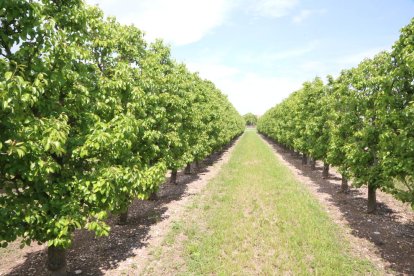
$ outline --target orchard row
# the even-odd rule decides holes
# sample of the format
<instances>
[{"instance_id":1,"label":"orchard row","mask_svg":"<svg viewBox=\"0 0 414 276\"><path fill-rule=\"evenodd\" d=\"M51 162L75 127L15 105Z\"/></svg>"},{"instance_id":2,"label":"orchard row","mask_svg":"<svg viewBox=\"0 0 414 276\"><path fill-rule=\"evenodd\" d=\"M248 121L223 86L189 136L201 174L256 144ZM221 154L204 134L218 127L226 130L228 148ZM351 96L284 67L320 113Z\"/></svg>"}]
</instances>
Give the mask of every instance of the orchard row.
<instances>
[{"instance_id":1,"label":"orchard row","mask_svg":"<svg viewBox=\"0 0 414 276\"><path fill-rule=\"evenodd\" d=\"M400 38L394 44L391 52L381 52L373 58L363 60L357 67L347 70L343 70L337 78L329 76L326 84L319 78L304 83L301 89L291 94L286 100L267 111L258 123L258 130L287 148L303 154L305 164L308 157L312 160L321 160L325 162L324 171L326 175L330 165L337 167L343 178L342 189L347 190L347 180L351 179L354 186L368 185L368 211L373 212L376 208L376 190L380 189L392 194L397 198L414 206L414 59L414 20L409 24L401 30Z\"/></svg>"},{"instance_id":2,"label":"orchard row","mask_svg":"<svg viewBox=\"0 0 414 276\"><path fill-rule=\"evenodd\" d=\"M174 173L188 163L200 160L223 147L244 130L244 121L225 96L209 81L203 79L172 59L169 48L160 41L148 44L139 28L119 24L114 18L105 19L101 10L85 5L82 0L72 1L1 1L0 8L0 212L0 243L4 246L20 237L24 243L36 242L48 242L50 250L62 251L70 245L74 230L85 228L93 231L98 235L107 235L110 228L104 223L108 213L124 213L133 199L147 199L163 182L168 169Z\"/></svg>"}]
</instances>

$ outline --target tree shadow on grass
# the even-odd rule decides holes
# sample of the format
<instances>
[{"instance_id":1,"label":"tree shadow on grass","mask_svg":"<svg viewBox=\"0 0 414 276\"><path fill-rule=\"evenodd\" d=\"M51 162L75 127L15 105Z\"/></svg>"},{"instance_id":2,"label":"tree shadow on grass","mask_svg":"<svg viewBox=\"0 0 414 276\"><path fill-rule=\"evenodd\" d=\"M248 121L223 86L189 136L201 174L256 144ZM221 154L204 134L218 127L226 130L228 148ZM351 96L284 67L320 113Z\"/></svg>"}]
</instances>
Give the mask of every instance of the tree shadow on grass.
<instances>
[{"instance_id":1,"label":"tree shadow on grass","mask_svg":"<svg viewBox=\"0 0 414 276\"><path fill-rule=\"evenodd\" d=\"M378 211L374 214L369 214L366 212L367 200L367 194L366 189L360 189L352 188L348 194L340 193L340 186L341 178L336 174L332 174L326 179L322 178L321 172L322 164L318 161L316 170L311 170L309 166L302 165L300 157L291 154L291 152L269 139L262 136L282 158L295 168L299 173L308 178L317 186L317 191L328 195L328 201L333 205L338 207L342 215L348 223L351 230L351 235L368 240L374 244L382 259L389 263L389 268L400 274L410 275L414 275L414 213L410 210L398 207L395 200L387 196L385 202L378 202Z\"/></svg>"},{"instance_id":2,"label":"tree shadow on grass","mask_svg":"<svg viewBox=\"0 0 414 276\"><path fill-rule=\"evenodd\" d=\"M75 273L81 271L80 275L104 275L104 271L117 268L121 262L135 256L134 251L147 245L147 241L150 237L149 232L152 226L167 218L166 213L168 209L166 205L171 201L180 200L186 192L189 184L200 179L200 175L207 173L211 170L214 164L222 159L223 154L235 143L236 139L220 151L211 155L201 162L199 168L195 169L195 173L188 175L184 174L183 171L178 172L178 184L170 184L168 177L158 192L156 200L136 200L130 205L127 225L117 225L117 216L110 216L108 223L111 227L111 231L109 237L97 237L91 232L84 230L80 230L75 232L73 243L72 247L67 251L68 271L68 275L78 275ZM45 264L47 258L46 249L27 253L22 264L15 267L6 275L19 275L30 276L49 275Z\"/></svg>"}]
</instances>

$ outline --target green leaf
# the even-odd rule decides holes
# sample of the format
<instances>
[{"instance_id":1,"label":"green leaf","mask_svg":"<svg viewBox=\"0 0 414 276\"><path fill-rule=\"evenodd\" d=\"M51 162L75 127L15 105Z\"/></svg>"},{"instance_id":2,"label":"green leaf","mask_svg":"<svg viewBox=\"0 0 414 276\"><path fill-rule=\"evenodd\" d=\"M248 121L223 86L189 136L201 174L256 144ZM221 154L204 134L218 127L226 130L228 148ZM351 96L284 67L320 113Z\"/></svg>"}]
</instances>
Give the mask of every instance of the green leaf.
<instances>
[{"instance_id":1,"label":"green leaf","mask_svg":"<svg viewBox=\"0 0 414 276\"><path fill-rule=\"evenodd\" d=\"M6 81L10 80L12 78L13 74L14 73L7 71L9 72L6 72L4 76Z\"/></svg>"}]
</instances>

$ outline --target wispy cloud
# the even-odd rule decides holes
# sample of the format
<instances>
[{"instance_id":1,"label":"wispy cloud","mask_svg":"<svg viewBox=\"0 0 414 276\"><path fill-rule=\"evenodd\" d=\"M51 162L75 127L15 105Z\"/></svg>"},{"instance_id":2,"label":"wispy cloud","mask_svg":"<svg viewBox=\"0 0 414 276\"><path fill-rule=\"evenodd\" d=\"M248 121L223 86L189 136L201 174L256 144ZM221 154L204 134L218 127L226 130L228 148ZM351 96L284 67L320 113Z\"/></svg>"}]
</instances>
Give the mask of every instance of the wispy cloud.
<instances>
[{"instance_id":1,"label":"wispy cloud","mask_svg":"<svg viewBox=\"0 0 414 276\"><path fill-rule=\"evenodd\" d=\"M293 17L293 21L294 23L299 24L301 23L310 17L314 15L321 15L326 13L328 11L325 9L319 9L315 10L309 9L303 9L297 15Z\"/></svg>"},{"instance_id":2,"label":"wispy cloud","mask_svg":"<svg viewBox=\"0 0 414 276\"><path fill-rule=\"evenodd\" d=\"M106 15L116 16L120 22L128 24L134 24L141 29L146 32L146 36L149 40L153 40L159 37L174 45L185 45L197 42L217 27L224 23L235 4L235 0L211 0L207 1L179 0L142 0L138 1L120 0L86 0L90 4L97 4L104 10Z\"/></svg>"},{"instance_id":3,"label":"wispy cloud","mask_svg":"<svg viewBox=\"0 0 414 276\"><path fill-rule=\"evenodd\" d=\"M300 57L305 55L315 50L320 44L319 40L313 40L301 47L280 51L274 50L262 52L246 53L242 55L239 59L241 62L248 63L258 63L262 64L267 63L273 63L276 61L290 59Z\"/></svg>"},{"instance_id":4,"label":"wispy cloud","mask_svg":"<svg viewBox=\"0 0 414 276\"><path fill-rule=\"evenodd\" d=\"M272 54L267 55L267 58L273 61L291 58L298 57L302 56L315 50L318 46L320 44L318 40L313 40L306 45L302 47L292 49L279 52L275 52Z\"/></svg>"},{"instance_id":5,"label":"wispy cloud","mask_svg":"<svg viewBox=\"0 0 414 276\"><path fill-rule=\"evenodd\" d=\"M292 10L294 8L299 4L299 0L252 0L249 6L249 10L255 14L260 16L273 17L282 17L288 15Z\"/></svg>"}]
</instances>

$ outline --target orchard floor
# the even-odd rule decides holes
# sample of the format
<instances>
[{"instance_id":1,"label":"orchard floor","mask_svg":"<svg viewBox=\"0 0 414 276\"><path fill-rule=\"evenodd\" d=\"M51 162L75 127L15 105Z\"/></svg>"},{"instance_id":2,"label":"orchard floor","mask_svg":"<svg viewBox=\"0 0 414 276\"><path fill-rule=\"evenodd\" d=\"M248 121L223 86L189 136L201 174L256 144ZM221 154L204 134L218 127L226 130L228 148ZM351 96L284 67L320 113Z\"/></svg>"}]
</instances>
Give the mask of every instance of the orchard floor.
<instances>
[{"instance_id":1,"label":"orchard floor","mask_svg":"<svg viewBox=\"0 0 414 276\"><path fill-rule=\"evenodd\" d=\"M301 158L292 154L266 138L262 138L268 142L282 162L294 173L296 177L319 201L329 215L331 219L345 231L345 235L358 255L365 256L372 262L389 274L404 275L414 275L414 213L410 206L395 199L389 194L377 191L378 210L373 214L368 214L366 210L368 193L366 187L358 188L351 187L350 192L345 194L340 192L341 178L340 174L331 169L329 177L325 180L322 176L323 162L317 162L316 170L311 170L309 166L303 166Z\"/></svg>"},{"instance_id":2,"label":"orchard floor","mask_svg":"<svg viewBox=\"0 0 414 276\"><path fill-rule=\"evenodd\" d=\"M314 172L307 166L301 166L301 160L269 141L265 141L251 128L234 144L222 153L204 161L197 174L181 175L179 185L164 184L158 194L158 199L153 201L135 201L130 211L129 224L125 226L117 226L113 217L109 220L112 230L109 237L97 238L87 231L77 231L73 246L68 253L68 263L69 275L230 275L293 275L302 274L343 275L414 275L414 213L405 205L382 193L378 193L379 209L375 215L365 213L366 189L352 189L348 195L339 193L340 176L332 170L329 179L321 179L321 163ZM19 249L17 242L5 249L0 249L0 275L47 275L44 265L45 259L45 247L36 245Z\"/></svg>"},{"instance_id":3,"label":"orchard floor","mask_svg":"<svg viewBox=\"0 0 414 276\"><path fill-rule=\"evenodd\" d=\"M208 181L218 173L222 165L227 162L236 142L236 140L221 152L215 154L200 162L200 168L196 170L197 174L186 175L182 172L178 172L178 185L169 184L169 178L166 178L165 184L160 187L156 200L134 201L129 210L128 225L122 226L117 225L117 220L115 216L109 218L108 223L111 227L111 231L109 237L96 237L90 232L84 230L76 231L72 247L68 251L67 257L68 265L68 275L137 275L144 266L149 255L150 249L160 244L171 227L173 219L181 218L184 208L195 195L199 194ZM46 259L46 246L35 244L19 249L20 242L13 242L6 248L0 248L0 276L6 275L11 276L38 276L49 275L45 265Z\"/></svg>"}]
</instances>

